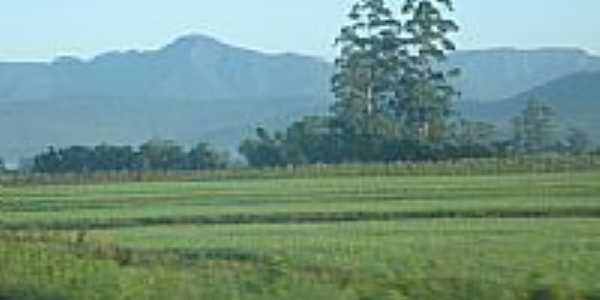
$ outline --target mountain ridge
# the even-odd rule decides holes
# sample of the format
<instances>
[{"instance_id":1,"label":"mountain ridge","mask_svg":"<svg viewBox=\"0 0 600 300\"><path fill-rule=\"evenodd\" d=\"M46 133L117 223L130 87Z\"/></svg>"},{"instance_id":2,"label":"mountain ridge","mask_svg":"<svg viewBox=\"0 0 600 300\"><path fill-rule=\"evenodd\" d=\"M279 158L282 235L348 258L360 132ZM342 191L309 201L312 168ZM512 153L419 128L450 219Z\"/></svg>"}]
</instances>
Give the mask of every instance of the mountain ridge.
<instances>
[{"instance_id":1,"label":"mountain ridge","mask_svg":"<svg viewBox=\"0 0 600 300\"><path fill-rule=\"evenodd\" d=\"M112 51L103 53L86 60L73 56L60 56L47 63L0 63L0 102L40 99L51 99L55 97L79 97L102 98L106 90L116 90L121 93L107 94L112 97L134 96L141 97L185 98L201 100L212 98L265 97L308 94L331 98L328 83L334 66L320 57L291 53L264 53L226 44L207 35L191 34L176 39L157 49ZM447 65L461 67L463 75L454 82L463 93L463 100L494 101L511 97L551 80L582 71L600 71L600 57L592 55L583 49L550 47L528 50L505 47L498 48L458 51L448 56ZM278 82L278 77L260 71L273 72L280 71L286 75L303 75ZM302 82L311 93L299 93L296 82ZM296 61L290 69L289 61ZM118 84L128 82L128 86ZM199 85L205 87L201 91Z\"/></svg>"},{"instance_id":2,"label":"mountain ridge","mask_svg":"<svg viewBox=\"0 0 600 300\"><path fill-rule=\"evenodd\" d=\"M121 143L138 144L149 138L170 138L190 144L200 140L210 141L231 149L242 138L252 134L257 124L281 128L305 114L325 114L333 101L329 84L334 65L316 57L286 53L271 54L230 46L215 39L200 35L190 35L177 39L158 49L144 50L111 51L87 60L65 55L46 63L0 63L0 136L4 140L0 145L0 155L13 161L37 153L49 145L64 146L74 144ZM462 66L464 76L457 84L464 94L463 100L482 99L509 99L555 80L584 71L600 71L600 58L579 49L522 50L501 48L489 50L470 50L455 53L449 57L448 64Z\"/></svg>"},{"instance_id":3,"label":"mountain ridge","mask_svg":"<svg viewBox=\"0 0 600 300\"><path fill-rule=\"evenodd\" d=\"M86 61L72 56L60 57L49 63L0 63L0 102L17 101L48 100L59 97L66 98L141 97L168 98L185 98L201 100L220 98L296 96L306 94L297 89L296 81L306 82L316 91L323 94L328 91L328 81L331 65L312 57L286 54L264 54L250 50L232 47L211 38L195 35L180 38L165 46L155 50L138 51L134 50L106 52ZM283 76L274 76L273 73L286 70L290 71Z\"/></svg>"}]
</instances>

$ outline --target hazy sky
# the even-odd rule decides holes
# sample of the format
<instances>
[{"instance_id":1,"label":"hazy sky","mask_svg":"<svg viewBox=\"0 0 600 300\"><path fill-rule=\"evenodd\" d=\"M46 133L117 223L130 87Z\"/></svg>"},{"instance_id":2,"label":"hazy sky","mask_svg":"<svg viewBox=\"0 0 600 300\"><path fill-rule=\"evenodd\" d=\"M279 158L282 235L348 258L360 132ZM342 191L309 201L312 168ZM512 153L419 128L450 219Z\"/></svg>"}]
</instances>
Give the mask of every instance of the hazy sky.
<instances>
[{"instance_id":1,"label":"hazy sky","mask_svg":"<svg viewBox=\"0 0 600 300\"><path fill-rule=\"evenodd\" d=\"M107 50L124 49L151 49L159 47L184 34L193 33L207 34L232 44L270 52L297 52L331 58L335 53L331 46L334 37L345 20L345 15L353 0L168 0L5 0L0 6L0 61L33 61L48 60L59 55L75 55L87 58ZM470 49L501 47L535 48L540 47L580 47L600 55L600 0L455 0L456 16L463 32L455 37L461 49Z\"/></svg>"}]
</instances>

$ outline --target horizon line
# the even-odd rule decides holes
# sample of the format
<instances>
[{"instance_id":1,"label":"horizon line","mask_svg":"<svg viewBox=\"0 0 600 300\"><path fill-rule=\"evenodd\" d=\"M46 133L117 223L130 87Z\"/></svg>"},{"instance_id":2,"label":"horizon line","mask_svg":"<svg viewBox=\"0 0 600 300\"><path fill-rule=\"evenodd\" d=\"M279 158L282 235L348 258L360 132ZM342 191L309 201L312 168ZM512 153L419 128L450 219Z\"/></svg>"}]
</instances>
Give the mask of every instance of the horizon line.
<instances>
[{"instance_id":1,"label":"horizon line","mask_svg":"<svg viewBox=\"0 0 600 300\"><path fill-rule=\"evenodd\" d=\"M207 34L195 33L187 33L171 39L159 46L119 48L111 50L100 50L94 54L89 55L62 53L57 53L48 58L30 59L0 59L0 63L13 63L17 64L40 63L52 64L61 59L72 59L86 63L94 60L102 56L112 54L119 54L136 53L141 54L160 51L183 40L192 38L201 39L228 47L234 48L244 51L250 51L259 54L276 56L293 55L313 58L331 63L335 57L329 57L325 55L315 55L286 50L271 50L241 45L230 42L226 42L222 39ZM529 52L544 51L578 51L590 56L600 56L600 54L585 47L573 46L551 46L525 47L511 46L493 46L477 48L470 48L458 49L450 53L471 52L502 51Z\"/></svg>"}]
</instances>

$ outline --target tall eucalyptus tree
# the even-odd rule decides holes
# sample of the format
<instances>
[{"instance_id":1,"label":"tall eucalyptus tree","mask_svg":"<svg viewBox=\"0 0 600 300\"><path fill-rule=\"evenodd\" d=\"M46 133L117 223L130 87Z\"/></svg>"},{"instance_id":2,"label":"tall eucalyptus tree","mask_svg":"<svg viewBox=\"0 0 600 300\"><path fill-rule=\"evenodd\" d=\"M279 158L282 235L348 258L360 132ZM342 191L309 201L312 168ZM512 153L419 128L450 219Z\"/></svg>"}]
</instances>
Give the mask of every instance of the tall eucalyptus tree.
<instances>
[{"instance_id":1,"label":"tall eucalyptus tree","mask_svg":"<svg viewBox=\"0 0 600 300\"><path fill-rule=\"evenodd\" d=\"M450 113L451 99L459 93L448 83L448 77L457 74L457 70L442 70L440 64L446 57L447 52L452 51L456 48L447 35L458 31L458 26L451 20L444 17L441 11L454 9L450 0L403 0L394 5L384 0L360 0L353 6L349 16L350 24L343 27L335 43L341 51L335 63L336 72L332 79L332 88L338 101L333 107L333 111L346 133L357 134L370 134L397 135L401 133L404 137L421 141L439 141L444 135L446 120Z\"/></svg>"},{"instance_id":2,"label":"tall eucalyptus tree","mask_svg":"<svg viewBox=\"0 0 600 300\"><path fill-rule=\"evenodd\" d=\"M395 109L396 115L412 137L419 141L438 142L444 137L448 118L451 112L452 98L459 94L449 82L449 77L458 76L459 69L442 68L440 64L445 61L448 53L456 49L455 45L447 35L457 32L460 27L451 19L444 17L444 12L453 10L452 0L402 0L401 13L408 18L403 27L403 47L400 55L404 57L407 63L403 65L401 80L396 96Z\"/></svg>"},{"instance_id":3,"label":"tall eucalyptus tree","mask_svg":"<svg viewBox=\"0 0 600 300\"><path fill-rule=\"evenodd\" d=\"M358 135L389 134L388 129L392 127L388 117L389 109L388 104L399 82L399 77L403 62L402 57L398 55L403 43L401 39L402 25L384 0L360 0L352 8L349 14L350 24L342 28L339 36L334 43L340 50L339 57L335 60L336 72L332 79L332 89L338 101L332 108L338 122L345 134Z\"/></svg>"}]
</instances>

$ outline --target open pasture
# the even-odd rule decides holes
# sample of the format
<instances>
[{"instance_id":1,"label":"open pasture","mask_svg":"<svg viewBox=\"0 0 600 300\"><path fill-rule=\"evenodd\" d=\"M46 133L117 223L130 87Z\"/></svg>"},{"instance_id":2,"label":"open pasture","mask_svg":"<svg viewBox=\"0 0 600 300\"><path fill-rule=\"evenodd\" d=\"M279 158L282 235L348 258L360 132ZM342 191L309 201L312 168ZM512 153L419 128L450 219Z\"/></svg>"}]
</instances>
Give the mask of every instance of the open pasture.
<instances>
[{"instance_id":1,"label":"open pasture","mask_svg":"<svg viewBox=\"0 0 600 300\"><path fill-rule=\"evenodd\" d=\"M0 242L0 297L43 299L160 299L166 295L180 299L588 299L599 299L600 239L600 173L595 172L478 176L384 176L230 180L205 182L124 183L120 184L24 186L4 187L0 199L0 226L3 232Z\"/></svg>"}]
</instances>

